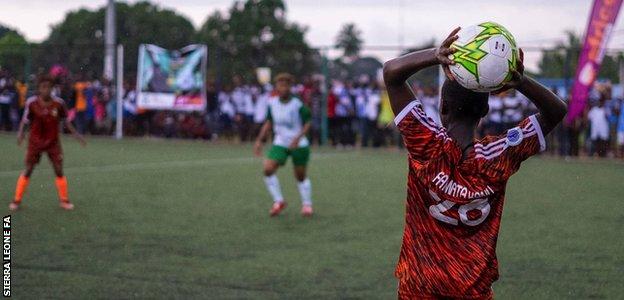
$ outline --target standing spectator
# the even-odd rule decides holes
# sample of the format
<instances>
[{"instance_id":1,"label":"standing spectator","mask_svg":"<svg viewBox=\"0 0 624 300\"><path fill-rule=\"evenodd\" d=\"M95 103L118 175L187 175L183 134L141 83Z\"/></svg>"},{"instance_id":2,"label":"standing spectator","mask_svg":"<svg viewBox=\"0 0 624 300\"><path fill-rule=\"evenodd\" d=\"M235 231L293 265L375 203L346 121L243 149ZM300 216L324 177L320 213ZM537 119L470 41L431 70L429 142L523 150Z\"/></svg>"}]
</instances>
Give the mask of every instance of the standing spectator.
<instances>
[{"instance_id":1,"label":"standing spectator","mask_svg":"<svg viewBox=\"0 0 624 300\"><path fill-rule=\"evenodd\" d=\"M507 130L515 126L522 120L523 116L524 109L522 99L510 90L502 93L503 113L502 118L504 126L504 130Z\"/></svg>"},{"instance_id":2,"label":"standing spectator","mask_svg":"<svg viewBox=\"0 0 624 300\"><path fill-rule=\"evenodd\" d=\"M11 110L11 106L16 95L14 86L13 79L9 77L5 72L4 74L0 75L0 129L8 131L12 130Z\"/></svg>"},{"instance_id":3,"label":"standing spectator","mask_svg":"<svg viewBox=\"0 0 624 300\"><path fill-rule=\"evenodd\" d=\"M503 118L503 101L500 95L491 95L488 100L489 110L488 114L486 118L487 122L485 129L484 135L491 135L495 136L500 134L504 131Z\"/></svg>"},{"instance_id":4,"label":"standing spectator","mask_svg":"<svg viewBox=\"0 0 624 300\"><path fill-rule=\"evenodd\" d=\"M375 84L371 83L369 87L366 88L365 92L366 98L365 117L365 126L368 136L363 136L362 147L368 147L368 140L371 139L372 141L373 147L379 147L381 143L380 139L380 135L379 131L377 127L377 122L379 115L380 105L381 99L379 90Z\"/></svg>"},{"instance_id":5,"label":"standing spectator","mask_svg":"<svg viewBox=\"0 0 624 300\"><path fill-rule=\"evenodd\" d=\"M257 97L254 106L253 126L252 135L257 136L263 123L265 122L267 116L268 108L268 101L271 96L272 88L270 84L266 84L262 89L261 93Z\"/></svg>"},{"instance_id":6,"label":"standing spectator","mask_svg":"<svg viewBox=\"0 0 624 300\"><path fill-rule=\"evenodd\" d=\"M327 102L327 117L328 125L329 137L333 146L337 146L338 142L338 122L336 114L336 108L338 100L337 96L334 92L333 86L331 86L328 91Z\"/></svg>"},{"instance_id":7,"label":"standing spectator","mask_svg":"<svg viewBox=\"0 0 624 300\"><path fill-rule=\"evenodd\" d=\"M86 89L91 85L85 79L84 74L79 74L77 79L73 86L74 103L75 119L76 129L80 134L84 134L86 130L88 120L86 110L87 112L87 104Z\"/></svg>"},{"instance_id":8,"label":"standing spectator","mask_svg":"<svg viewBox=\"0 0 624 300\"><path fill-rule=\"evenodd\" d=\"M592 143L592 150L589 156L593 156L594 152L597 152L600 157L605 157L607 153L609 138L609 129L608 114L604 104L606 100L604 96L601 96L599 102L590 109L587 115L588 120L590 124L590 139Z\"/></svg>"},{"instance_id":9,"label":"standing spectator","mask_svg":"<svg viewBox=\"0 0 624 300\"><path fill-rule=\"evenodd\" d=\"M355 115L354 106L353 102L350 95L349 90L346 86L337 86L335 92L338 98L338 101L336 105L336 115L338 124L339 147L352 147L355 141L354 140L352 126L353 116Z\"/></svg>"},{"instance_id":10,"label":"standing spectator","mask_svg":"<svg viewBox=\"0 0 624 300\"><path fill-rule=\"evenodd\" d=\"M232 131L232 123L236 113L234 106L232 102L232 90L231 85L225 85L224 89L220 92L218 97L220 114L219 117L220 128L219 129L219 134L223 134L229 136Z\"/></svg>"},{"instance_id":11,"label":"standing spectator","mask_svg":"<svg viewBox=\"0 0 624 300\"><path fill-rule=\"evenodd\" d=\"M18 118L17 122L19 123L19 120L21 120L23 113L25 109L26 101L28 97L28 84L17 80L15 84L15 88L17 95L17 100Z\"/></svg>"},{"instance_id":12,"label":"standing spectator","mask_svg":"<svg viewBox=\"0 0 624 300\"><path fill-rule=\"evenodd\" d=\"M624 158L624 99L619 99L618 120L616 132L617 138L617 147L619 152L619 156L620 158Z\"/></svg>"},{"instance_id":13,"label":"standing spectator","mask_svg":"<svg viewBox=\"0 0 624 300\"><path fill-rule=\"evenodd\" d=\"M366 78L361 78L359 82L354 86L350 93L355 101L355 107L356 127L359 131L360 135L361 145L363 147L367 147L370 134L367 124L366 108L368 99L368 96L366 92Z\"/></svg>"},{"instance_id":14,"label":"standing spectator","mask_svg":"<svg viewBox=\"0 0 624 300\"><path fill-rule=\"evenodd\" d=\"M384 86L380 93L380 110L377 121L377 125L380 132L380 136L381 146L386 146L389 138L391 140L390 144L393 144L394 138L396 134L395 126L393 121L394 117L389 98L387 91ZM403 144L402 140L398 139L397 145L401 148Z\"/></svg>"},{"instance_id":15,"label":"standing spectator","mask_svg":"<svg viewBox=\"0 0 624 300\"><path fill-rule=\"evenodd\" d=\"M216 132L218 126L219 118L219 108L218 93L214 81L210 80L206 84L206 110L205 121L211 136L210 138L213 139L217 137Z\"/></svg>"},{"instance_id":16,"label":"standing spectator","mask_svg":"<svg viewBox=\"0 0 624 300\"><path fill-rule=\"evenodd\" d=\"M253 119L254 109L251 92L247 86L243 85L242 78L238 75L234 75L233 80L234 88L231 94L231 100L234 106L235 112L235 122L238 132L240 141L243 142L247 141L249 136L251 123Z\"/></svg>"}]
</instances>

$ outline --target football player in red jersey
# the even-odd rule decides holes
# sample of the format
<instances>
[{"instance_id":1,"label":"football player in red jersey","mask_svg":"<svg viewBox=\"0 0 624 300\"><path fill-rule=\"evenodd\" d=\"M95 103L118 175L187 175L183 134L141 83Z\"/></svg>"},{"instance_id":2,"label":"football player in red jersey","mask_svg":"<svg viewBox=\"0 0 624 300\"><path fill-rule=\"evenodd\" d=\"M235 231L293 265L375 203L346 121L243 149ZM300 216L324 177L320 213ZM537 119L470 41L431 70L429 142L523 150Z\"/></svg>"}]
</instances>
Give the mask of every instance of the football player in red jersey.
<instances>
[{"instance_id":1,"label":"football player in red jersey","mask_svg":"<svg viewBox=\"0 0 624 300\"><path fill-rule=\"evenodd\" d=\"M522 161L546 148L544 137L559 123L566 113L566 106L556 95L523 73L522 52L512 80L503 89L514 88L532 101L540 111L501 135L476 139L476 128L480 120L488 111L488 93L479 93L464 88L457 83L448 69L453 62L447 56L455 51L449 47L457 38L458 27L449 36L440 47L414 52L387 62L384 66L384 79L396 117L395 122L402 135L409 157L405 226L402 246L395 274L399 280L398 295L400 299L489 299L493 297L491 286L498 277L498 265L495 253L507 179L518 170ZM425 68L441 64L448 78L442 86L440 110L442 127L426 116L418 99L414 98L405 81L413 74Z\"/></svg>"},{"instance_id":2,"label":"football player in red jersey","mask_svg":"<svg viewBox=\"0 0 624 300\"><path fill-rule=\"evenodd\" d=\"M24 113L18 132L17 142L20 146L24 139L24 131L26 126L30 124L30 132L26 157L25 162L25 169L19 177L17 182L14 200L9 204L9 209L13 211L17 210L20 206L24 194L28 185L30 177L36 164L40 161L41 155L46 152L52 164L56 177L55 183L57 188L60 203L60 207L66 210L72 210L75 206L68 200L67 185L67 181L64 175L62 166L63 156L59 136L59 123L65 119L64 124L83 146L86 145L85 141L82 136L78 134L73 126L66 118L67 110L62 99L56 97L51 94L54 82L52 78L44 76L38 79L37 88L38 94L28 99Z\"/></svg>"}]
</instances>

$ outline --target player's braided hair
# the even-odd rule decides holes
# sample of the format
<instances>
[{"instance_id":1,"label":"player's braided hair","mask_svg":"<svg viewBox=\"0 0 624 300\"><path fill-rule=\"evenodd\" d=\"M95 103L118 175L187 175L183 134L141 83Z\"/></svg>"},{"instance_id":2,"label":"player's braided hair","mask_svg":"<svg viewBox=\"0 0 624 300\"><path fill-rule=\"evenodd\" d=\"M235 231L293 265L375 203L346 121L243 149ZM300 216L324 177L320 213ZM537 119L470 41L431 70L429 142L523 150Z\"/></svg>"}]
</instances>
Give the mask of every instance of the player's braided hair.
<instances>
[{"instance_id":1,"label":"player's braided hair","mask_svg":"<svg viewBox=\"0 0 624 300\"><path fill-rule=\"evenodd\" d=\"M445 80L445 81L442 87L441 96L443 102L441 114L449 114L452 118L463 119L477 120L483 117L488 113L489 107L488 103L489 93L476 92L465 88L455 81Z\"/></svg>"}]
</instances>

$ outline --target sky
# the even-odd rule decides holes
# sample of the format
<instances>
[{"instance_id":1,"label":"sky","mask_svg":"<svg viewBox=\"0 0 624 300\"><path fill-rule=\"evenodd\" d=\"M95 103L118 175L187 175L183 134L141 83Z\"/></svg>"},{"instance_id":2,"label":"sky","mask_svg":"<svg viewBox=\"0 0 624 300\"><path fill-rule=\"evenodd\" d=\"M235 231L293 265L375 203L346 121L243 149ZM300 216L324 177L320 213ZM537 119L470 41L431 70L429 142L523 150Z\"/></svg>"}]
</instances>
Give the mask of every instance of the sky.
<instances>
[{"instance_id":1,"label":"sky","mask_svg":"<svg viewBox=\"0 0 624 300\"><path fill-rule=\"evenodd\" d=\"M465 1L443 0L426 1L418 0L286 0L287 10L287 18L308 28L306 39L313 46L325 46L332 45L341 25L350 22L354 22L362 32L365 46L407 46L418 45L434 38L440 42L455 26L465 26L487 21L493 21L503 25L512 32L521 47L533 48L551 45L558 40L563 39L564 30L572 30L580 34L584 33L591 6L592 0L551 0L547 1L529 0L499 0L495 1L477 0ZM49 35L51 25L61 22L66 12L83 7L94 9L104 5L107 0L0 0L0 22L16 29L23 34L31 41L41 41ZM163 7L172 9L185 16L198 28L214 10L226 11L232 4L232 0L151 0ZM624 49L624 17L620 16L614 29L614 33L608 47L615 49ZM375 56L383 61L398 55L398 50L378 50L365 48L362 54ZM528 70L536 70L540 55L538 51L525 51L526 56L525 60Z\"/></svg>"}]
</instances>

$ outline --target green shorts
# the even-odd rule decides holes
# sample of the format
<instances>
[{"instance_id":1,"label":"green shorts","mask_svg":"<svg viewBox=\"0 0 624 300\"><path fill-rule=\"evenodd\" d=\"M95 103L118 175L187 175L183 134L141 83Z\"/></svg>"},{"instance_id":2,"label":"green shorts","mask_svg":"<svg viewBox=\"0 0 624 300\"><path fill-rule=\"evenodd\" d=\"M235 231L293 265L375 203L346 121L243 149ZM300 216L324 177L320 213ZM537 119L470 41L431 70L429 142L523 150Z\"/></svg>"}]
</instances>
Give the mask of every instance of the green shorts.
<instances>
[{"instance_id":1,"label":"green shorts","mask_svg":"<svg viewBox=\"0 0 624 300\"><path fill-rule=\"evenodd\" d=\"M267 158L276 161L281 165L285 164L288 158L288 156L292 156L292 161L295 166L306 166L309 160L310 154L310 147L302 147L291 150L283 146L273 145L270 149L267 154Z\"/></svg>"}]
</instances>

